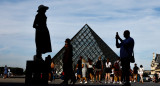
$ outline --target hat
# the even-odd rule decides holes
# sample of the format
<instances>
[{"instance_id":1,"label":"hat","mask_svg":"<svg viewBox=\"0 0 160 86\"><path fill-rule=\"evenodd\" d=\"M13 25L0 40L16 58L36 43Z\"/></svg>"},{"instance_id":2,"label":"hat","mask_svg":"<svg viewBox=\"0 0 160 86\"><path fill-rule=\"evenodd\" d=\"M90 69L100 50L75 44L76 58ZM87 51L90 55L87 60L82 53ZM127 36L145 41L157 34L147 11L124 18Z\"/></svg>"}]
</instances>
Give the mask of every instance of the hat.
<instances>
[{"instance_id":1,"label":"hat","mask_svg":"<svg viewBox=\"0 0 160 86\"><path fill-rule=\"evenodd\" d=\"M48 7L43 5L39 5L38 10L38 11L43 8L45 8L47 10L50 8Z\"/></svg>"}]
</instances>

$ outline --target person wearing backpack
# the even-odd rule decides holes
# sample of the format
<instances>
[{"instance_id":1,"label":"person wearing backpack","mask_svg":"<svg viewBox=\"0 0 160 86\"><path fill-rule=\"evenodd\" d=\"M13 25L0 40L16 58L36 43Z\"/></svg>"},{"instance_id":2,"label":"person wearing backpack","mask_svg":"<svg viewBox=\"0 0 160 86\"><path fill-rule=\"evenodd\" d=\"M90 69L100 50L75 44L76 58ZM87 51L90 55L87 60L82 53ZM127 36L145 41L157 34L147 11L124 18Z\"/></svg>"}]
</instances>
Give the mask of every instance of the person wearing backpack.
<instances>
[{"instance_id":1,"label":"person wearing backpack","mask_svg":"<svg viewBox=\"0 0 160 86\"><path fill-rule=\"evenodd\" d=\"M114 82L112 83L117 83L122 84L121 79L122 74L121 67L121 62L119 57L117 60L117 61L114 62L114 69L115 67L114 74L115 74L114 78ZM119 82L118 83L118 81L119 81Z\"/></svg>"},{"instance_id":2,"label":"person wearing backpack","mask_svg":"<svg viewBox=\"0 0 160 86\"><path fill-rule=\"evenodd\" d=\"M101 81L101 76L103 68L103 63L101 59L101 56L99 56L98 61L97 60L95 68L96 74L96 83L97 81L98 75L99 77L99 83L103 83Z\"/></svg>"}]
</instances>

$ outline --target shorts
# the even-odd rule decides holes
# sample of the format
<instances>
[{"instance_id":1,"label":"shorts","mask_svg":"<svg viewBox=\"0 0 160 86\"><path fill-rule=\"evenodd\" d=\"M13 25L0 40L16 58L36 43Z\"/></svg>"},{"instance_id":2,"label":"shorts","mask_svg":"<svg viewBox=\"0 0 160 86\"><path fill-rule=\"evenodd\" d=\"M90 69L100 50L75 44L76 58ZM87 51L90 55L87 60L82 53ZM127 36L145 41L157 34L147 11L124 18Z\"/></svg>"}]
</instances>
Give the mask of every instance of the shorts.
<instances>
[{"instance_id":1,"label":"shorts","mask_svg":"<svg viewBox=\"0 0 160 86\"><path fill-rule=\"evenodd\" d=\"M82 70L77 69L77 75L82 75Z\"/></svg>"},{"instance_id":2,"label":"shorts","mask_svg":"<svg viewBox=\"0 0 160 86\"><path fill-rule=\"evenodd\" d=\"M88 72L90 75L90 72L93 76L94 75L93 68L88 68Z\"/></svg>"},{"instance_id":3,"label":"shorts","mask_svg":"<svg viewBox=\"0 0 160 86\"><path fill-rule=\"evenodd\" d=\"M96 75L100 75L99 74L101 75L102 71L101 69L95 69L96 73Z\"/></svg>"},{"instance_id":4,"label":"shorts","mask_svg":"<svg viewBox=\"0 0 160 86\"><path fill-rule=\"evenodd\" d=\"M114 71L115 76L122 76L122 71L120 70L118 71Z\"/></svg>"},{"instance_id":5,"label":"shorts","mask_svg":"<svg viewBox=\"0 0 160 86\"><path fill-rule=\"evenodd\" d=\"M111 68L106 68L105 71L107 73L111 73Z\"/></svg>"}]
</instances>

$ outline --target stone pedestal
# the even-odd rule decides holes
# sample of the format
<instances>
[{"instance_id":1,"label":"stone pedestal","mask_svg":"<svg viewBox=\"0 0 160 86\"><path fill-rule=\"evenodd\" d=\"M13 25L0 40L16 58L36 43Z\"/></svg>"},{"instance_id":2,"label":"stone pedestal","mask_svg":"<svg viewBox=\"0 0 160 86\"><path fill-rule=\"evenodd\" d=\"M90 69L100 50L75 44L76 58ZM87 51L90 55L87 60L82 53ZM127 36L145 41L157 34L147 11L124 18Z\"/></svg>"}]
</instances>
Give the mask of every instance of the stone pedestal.
<instances>
[{"instance_id":1,"label":"stone pedestal","mask_svg":"<svg viewBox=\"0 0 160 86\"><path fill-rule=\"evenodd\" d=\"M48 73L47 64L43 61L27 61L26 64L26 73L25 80L25 84L29 85L36 84L36 85L39 84L48 84Z\"/></svg>"}]
</instances>

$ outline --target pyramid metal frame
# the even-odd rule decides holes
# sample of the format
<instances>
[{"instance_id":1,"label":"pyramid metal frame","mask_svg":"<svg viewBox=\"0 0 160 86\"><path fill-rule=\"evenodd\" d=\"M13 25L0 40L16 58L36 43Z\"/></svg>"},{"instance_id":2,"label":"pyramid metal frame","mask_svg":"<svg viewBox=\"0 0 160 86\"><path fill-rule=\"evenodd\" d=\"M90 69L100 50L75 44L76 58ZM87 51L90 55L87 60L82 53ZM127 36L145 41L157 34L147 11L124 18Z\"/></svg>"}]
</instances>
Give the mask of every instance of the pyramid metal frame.
<instances>
[{"instance_id":1,"label":"pyramid metal frame","mask_svg":"<svg viewBox=\"0 0 160 86\"><path fill-rule=\"evenodd\" d=\"M88 57L89 58L94 61L95 63L97 59L98 61L98 57L101 56L102 60L105 61L108 57L112 63L116 60L118 56L117 55L101 38L86 24L85 24L79 32L71 39L71 43L73 47L73 56L72 58L74 67L77 63L77 60L78 62L80 56L81 56L87 61ZM62 64L62 60L64 51L64 46L53 58L55 65L56 63L57 73L61 73L63 71L62 66L63 62Z\"/></svg>"}]
</instances>

